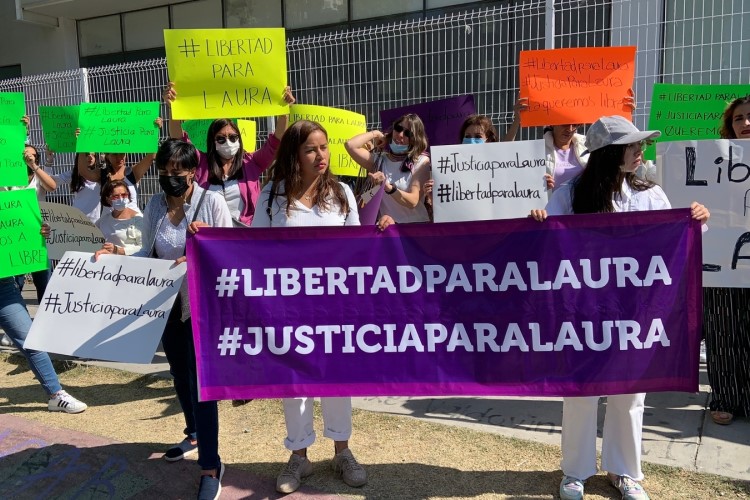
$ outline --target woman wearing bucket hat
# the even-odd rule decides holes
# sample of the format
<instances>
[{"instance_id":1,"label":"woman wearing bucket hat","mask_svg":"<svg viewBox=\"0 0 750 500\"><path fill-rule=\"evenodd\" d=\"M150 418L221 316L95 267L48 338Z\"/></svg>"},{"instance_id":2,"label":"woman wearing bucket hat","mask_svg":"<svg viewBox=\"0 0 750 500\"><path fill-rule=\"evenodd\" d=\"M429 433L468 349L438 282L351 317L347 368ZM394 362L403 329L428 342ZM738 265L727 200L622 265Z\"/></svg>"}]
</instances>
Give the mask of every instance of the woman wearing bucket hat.
<instances>
[{"instance_id":1,"label":"woman wearing bucket hat","mask_svg":"<svg viewBox=\"0 0 750 500\"><path fill-rule=\"evenodd\" d=\"M590 127L584 143L590 154L587 167L569 183L562 186L553 193L545 210L532 210L531 216L541 222L549 215L624 212L667 209L672 208L661 186L636 176L634 172L641 164L645 143L661 134L657 131L640 131L628 120L617 115L601 118ZM641 446L645 393L608 396L602 439L602 468L607 471L609 480L621 493L624 500L645 500L649 498L640 483L643 478L641 466ZM596 449L598 397L564 397L562 431L562 470L564 475L559 490L562 500L583 499L584 481L597 473ZM692 217L704 223L708 218L710 213L704 206L694 202L691 206Z\"/></svg>"}]
</instances>

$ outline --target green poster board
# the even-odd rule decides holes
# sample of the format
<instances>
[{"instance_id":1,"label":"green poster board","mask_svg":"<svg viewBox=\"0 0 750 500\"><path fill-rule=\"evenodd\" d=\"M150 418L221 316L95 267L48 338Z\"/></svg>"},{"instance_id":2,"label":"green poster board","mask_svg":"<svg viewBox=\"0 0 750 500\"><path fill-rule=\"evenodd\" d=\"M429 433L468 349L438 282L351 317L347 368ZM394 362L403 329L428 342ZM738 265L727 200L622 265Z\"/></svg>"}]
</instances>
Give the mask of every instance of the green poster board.
<instances>
[{"instance_id":1,"label":"green poster board","mask_svg":"<svg viewBox=\"0 0 750 500\"><path fill-rule=\"evenodd\" d=\"M25 164L23 160L23 153L27 132L25 126L21 120L26 113L25 109L24 94L19 92L4 93L0 91L0 186L26 186L28 182Z\"/></svg>"},{"instance_id":2,"label":"green poster board","mask_svg":"<svg viewBox=\"0 0 750 500\"><path fill-rule=\"evenodd\" d=\"M75 131L78 127L79 105L73 105L71 106L39 106L38 110L42 126L44 139L46 144L49 149L55 152L76 152L76 140Z\"/></svg>"},{"instance_id":3,"label":"green poster board","mask_svg":"<svg viewBox=\"0 0 750 500\"><path fill-rule=\"evenodd\" d=\"M9 191L0 191L0 277L14 276L48 268L48 259L45 241L40 232L42 222L40 210L35 189L20 189Z\"/></svg>"},{"instance_id":4,"label":"green poster board","mask_svg":"<svg viewBox=\"0 0 750 500\"><path fill-rule=\"evenodd\" d=\"M128 103L81 103L78 123L81 131L77 141L76 151L81 152L97 151L107 153L153 153L157 151L159 138L159 129L155 122L159 114L159 102L132 102Z\"/></svg>"},{"instance_id":5,"label":"green poster board","mask_svg":"<svg viewBox=\"0 0 750 500\"><path fill-rule=\"evenodd\" d=\"M698 85L654 84L648 130L660 130L662 134L657 141L663 142L670 141L712 139L721 138L719 133L723 111L732 100L750 94L750 85ZM645 151L644 158L654 160L656 155L656 146L651 146Z\"/></svg>"}]
</instances>

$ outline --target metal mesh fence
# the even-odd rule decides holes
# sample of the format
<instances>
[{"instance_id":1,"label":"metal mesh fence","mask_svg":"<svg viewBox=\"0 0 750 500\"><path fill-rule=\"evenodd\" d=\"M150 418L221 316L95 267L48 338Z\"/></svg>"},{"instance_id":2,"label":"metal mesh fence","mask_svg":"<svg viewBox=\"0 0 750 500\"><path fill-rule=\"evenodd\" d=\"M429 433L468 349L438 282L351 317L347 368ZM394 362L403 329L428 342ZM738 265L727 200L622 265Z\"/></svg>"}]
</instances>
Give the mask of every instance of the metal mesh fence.
<instances>
[{"instance_id":1,"label":"metal mesh fence","mask_svg":"<svg viewBox=\"0 0 750 500\"><path fill-rule=\"evenodd\" d=\"M289 80L300 103L346 108L366 115L369 127L379 127L379 110L464 94L474 94L478 112L490 116L502 134L513 119L512 107L518 93L518 57L521 50L561 47L637 45L635 91L638 106L633 119L641 129L647 125L652 85L657 82L702 84L723 83L745 83L750 80L750 2L743 0L714 1L708 0L512 0L490 7L332 33L291 38L287 42ZM0 91L24 91L31 120L31 143L43 144L37 109L38 105L61 105L91 102L159 100L167 75L165 59L145 61L0 81ZM139 202L142 206L158 188L152 171L141 181ZM72 154L57 157L53 173L72 168ZM271 120L258 120L258 142L269 134ZM519 139L537 138L541 132L538 128L522 129ZM66 200L67 192L65 185L52 197ZM139 158L132 154L127 161L134 164ZM162 117L168 110L162 104ZM166 123L161 136L166 136Z\"/></svg>"}]
</instances>

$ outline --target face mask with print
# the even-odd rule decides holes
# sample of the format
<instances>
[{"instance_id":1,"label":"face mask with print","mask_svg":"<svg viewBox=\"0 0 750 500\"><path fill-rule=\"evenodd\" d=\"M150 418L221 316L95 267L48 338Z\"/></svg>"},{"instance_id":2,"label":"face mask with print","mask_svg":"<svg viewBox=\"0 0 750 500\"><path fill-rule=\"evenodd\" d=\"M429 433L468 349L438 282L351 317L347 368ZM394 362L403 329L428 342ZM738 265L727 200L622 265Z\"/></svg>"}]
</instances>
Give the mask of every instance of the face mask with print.
<instances>
[{"instance_id":1,"label":"face mask with print","mask_svg":"<svg viewBox=\"0 0 750 500\"><path fill-rule=\"evenodd\" d=\"M229 159L234 157L238 151L240 146L238 141L234 143L227 141L223 144L216 142L215 144L217 153L224 159Z\"/></svg>"},{"instance_id":2,"label":"face mask with print","mask_svg":"<svg viewBox=\"0 0 750 500\"><path fill-rule=\"evenodd\" d=\"M159 175L159 182L160 186L166 195L174 197L180 197L188 190L187 176L179 176Z\"/></svg>"},{"instance_id":3,"label":"face mask with print","mask_svg":"<svg viewBox=\"0 0 750 500\"><path fill-rule=\"evenodd\" d=\"M464 137L463 140L463 144L481 144L485 143L485 140L481 138L474 138Z\"/></svg>"},{"instance_id":4,"label":"face mask with print","mask_svg":"<svg viewBox=\"0 0 750 500\"><path fill-rule=\"evenodd\" d=\"M127 206L129 202L130 201L126 198L116 198L118 199L111 200L111 205L114 210L118 210L119 211L124 210Z\"/></svg>"},{"instance_id":5,"label":"face mask with print","mask_svg":"<svg viewBox=\"0 0 750 500\"><path fill-rule=\"evenodd\" d=\"M403 154L407 152L409 148L408 144L404 145L398 144L392 141L391 140L390 147L391 151L396 154Z\"/></svg>"}]
</instances>

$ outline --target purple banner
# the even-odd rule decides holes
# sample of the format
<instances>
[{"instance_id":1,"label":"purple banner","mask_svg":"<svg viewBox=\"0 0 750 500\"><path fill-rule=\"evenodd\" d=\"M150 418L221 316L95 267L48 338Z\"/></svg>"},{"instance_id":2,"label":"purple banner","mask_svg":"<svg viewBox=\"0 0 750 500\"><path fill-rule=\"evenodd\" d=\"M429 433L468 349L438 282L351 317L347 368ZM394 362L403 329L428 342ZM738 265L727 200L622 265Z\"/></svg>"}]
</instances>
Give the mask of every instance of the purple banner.
<instances>
[{"instance_id":1,"label":"purple banner","mask_svg":"<svg viewBox=\"0 0 750 500\"><path fill-rule=\"evenodd\" d=\"M404 114L411 113L417 114L423 121L430 146L457 144L461 143L459 136L461 126L467 117L477 113L473 95L460 96L401 107L380 111L380 117L383 132L389 130L394 121Z\"/></svg>"},{"instance_id":2,"label":"purple banner","mask_svg":"<svg viewBox=\"0 0 750 500\"><path fill-rule=\"evenodd\" d=\"M373 227L346 227L251 229L203 229L188 242L188 273L201 398L205 400L307 396L460 395L582 396L657 391L697 391L701 312L701 230L687 209L651 212L553 217L542 223L527 219L454 223L393 225L381 234Z\"/></svg>"}]
</instances>

